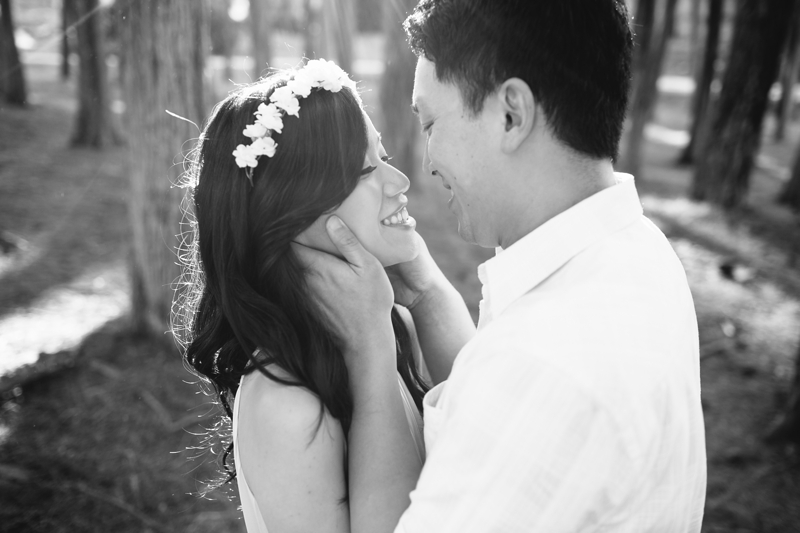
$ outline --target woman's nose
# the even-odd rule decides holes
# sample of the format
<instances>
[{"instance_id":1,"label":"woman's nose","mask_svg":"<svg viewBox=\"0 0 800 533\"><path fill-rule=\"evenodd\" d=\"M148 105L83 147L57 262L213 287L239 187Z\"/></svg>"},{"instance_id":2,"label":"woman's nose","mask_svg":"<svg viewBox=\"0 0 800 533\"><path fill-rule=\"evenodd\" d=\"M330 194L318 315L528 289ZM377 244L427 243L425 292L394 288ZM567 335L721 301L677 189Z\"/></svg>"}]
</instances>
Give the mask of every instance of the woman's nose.
<instances>
[{"instance_id":1,"label":"woman's nose","mask_svg":"<svg viewBox=\"0 0 800 533\"><path fill-rule=\"evenodd\" d=\"M389 165L389 167L385 173L384 192L386 196L392 197L405 192L410 188L410 180L399 170Z\"/></svg>"}]
</instances>

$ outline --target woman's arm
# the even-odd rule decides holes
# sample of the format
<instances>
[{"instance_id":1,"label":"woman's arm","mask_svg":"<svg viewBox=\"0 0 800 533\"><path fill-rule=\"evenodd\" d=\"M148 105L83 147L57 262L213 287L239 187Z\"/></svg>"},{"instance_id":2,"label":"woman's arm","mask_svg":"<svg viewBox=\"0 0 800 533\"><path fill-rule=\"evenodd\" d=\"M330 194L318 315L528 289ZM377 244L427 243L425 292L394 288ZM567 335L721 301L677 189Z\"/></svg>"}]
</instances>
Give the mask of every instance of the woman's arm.
<instances>
[{"instance_id":1,"label":"woman's arm","mask_svg":"<svg viewBox=\"0 0 800 533\"><path fill-rule=\"evenodd\" d=\"M319 399L306 389L279 384L261 375L255 376L241 389L238 428L237 475L244 476L257 502L268 529L282 533L301 532L345 533L350 531L345 472L346 464L345 438L340 423L326 411L322 411Z\"/></svg>"}]
</instances>

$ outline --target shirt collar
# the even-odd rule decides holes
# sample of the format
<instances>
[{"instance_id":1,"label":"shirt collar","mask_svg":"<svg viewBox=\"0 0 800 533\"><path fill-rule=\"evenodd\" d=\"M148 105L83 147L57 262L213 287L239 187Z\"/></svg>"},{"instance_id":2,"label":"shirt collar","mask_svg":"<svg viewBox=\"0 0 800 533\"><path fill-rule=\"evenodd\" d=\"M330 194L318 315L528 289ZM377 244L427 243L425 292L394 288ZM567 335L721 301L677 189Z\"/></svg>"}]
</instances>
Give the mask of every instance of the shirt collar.
<instances>
[{"instance_id":1,"label":"shirt collar","mask_svg":"<svg viewBox=\"0 0 800 533\"><path fill-rule=\"evenodd\" d=\"M633 177L627 174L616 173L617 184L598 192L552 218L504 250L497 248L497 255L478 266L478 276L483 285L483 301L481 307L481 322L495 318L517 299L535 287L575 256L595 243L635 222L644 213L635 187Z\"/></svg>"}]
</instances>

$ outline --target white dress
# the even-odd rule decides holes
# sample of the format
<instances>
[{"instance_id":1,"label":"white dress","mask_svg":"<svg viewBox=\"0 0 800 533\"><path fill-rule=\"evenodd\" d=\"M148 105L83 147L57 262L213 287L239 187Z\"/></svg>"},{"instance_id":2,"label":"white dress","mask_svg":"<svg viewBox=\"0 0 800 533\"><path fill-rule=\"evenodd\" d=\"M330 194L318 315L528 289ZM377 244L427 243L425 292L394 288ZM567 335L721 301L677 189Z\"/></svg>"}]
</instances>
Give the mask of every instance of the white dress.
<instances>
[{"instance_id":1,"label":"white dress","mask_svg":"<svg viewBox=\"0 0 800 533\"><path fill-rule=\"evenodd\" d=\"M256 501L255 497L247 483L245 474L241 469L237 469L237 481L240 499L246 527L248 533L268 533L266 525ZM402 397L409 428L415 443L417 453L420 460L424 464L425 452L423 434L423 420L401 376L398 374L399 391ZM243 394L238 393L235 398L233 412L232 429L234 461L238 465L237 452L239 448L238 441L238 416L240 405L239 400ZM256 371L242 377L239 389L240 393L246 380L259 372Z\"/></svg>"}]
</instances>

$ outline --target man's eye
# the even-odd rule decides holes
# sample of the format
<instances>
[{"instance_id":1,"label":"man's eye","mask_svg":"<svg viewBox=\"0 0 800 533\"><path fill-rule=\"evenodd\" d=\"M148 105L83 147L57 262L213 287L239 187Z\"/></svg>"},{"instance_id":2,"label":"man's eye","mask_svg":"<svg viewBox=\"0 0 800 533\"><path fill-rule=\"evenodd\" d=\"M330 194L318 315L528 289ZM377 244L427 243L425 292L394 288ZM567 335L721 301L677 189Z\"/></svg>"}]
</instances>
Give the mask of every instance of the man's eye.
<instances>
[{"instance_id":1,"label":"man's eye","mask_svg":"<svg viewBox=\"0 0 800 533\"><path fill-rule=\"evenodd\" d=\"M433 123L430 123L422 125L422 133L425 134L429 134L432 127Z\"/></svg>"},{"instance_id":2,"label":"man's eye","mask_svg":"<svg viewBox=\"0 0 800 533\"><path fill-rule=\"evenodd\" d=\"M387 163L393 158L387 155L386 155L381 157L381 161L385 162L383 163Z\"/></svg>"}]
</instances>

